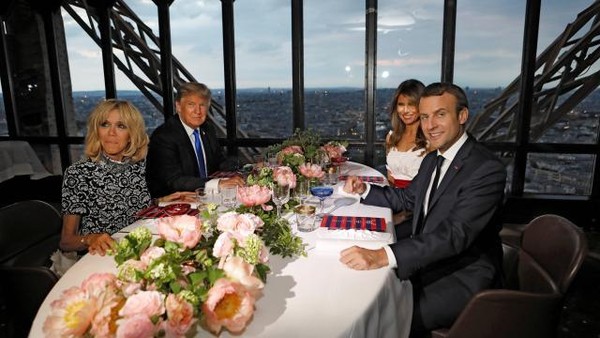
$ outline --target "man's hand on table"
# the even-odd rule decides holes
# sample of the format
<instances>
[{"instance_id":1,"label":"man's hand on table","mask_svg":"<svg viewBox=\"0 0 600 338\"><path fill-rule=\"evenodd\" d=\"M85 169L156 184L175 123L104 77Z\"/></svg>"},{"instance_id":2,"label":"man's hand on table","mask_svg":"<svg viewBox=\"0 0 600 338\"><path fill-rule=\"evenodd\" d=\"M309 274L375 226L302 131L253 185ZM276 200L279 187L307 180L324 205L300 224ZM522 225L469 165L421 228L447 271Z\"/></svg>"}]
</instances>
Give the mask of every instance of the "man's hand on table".
<instances>
[{"instance_id":1,"label":"man's hand on table","mask_svg":"<svg viewBox=\"0 0 600 338\"><path fill-rule=\"evenodd\" d=\"M232 176L234 177L220 179L219 182L219 187L220 189L230 187L239 186L237 187L243 186L245 185L245 181L242 177L238 176Z\"/></svg>"},{"instance_id":2,"label":"man's hand on table","mask_svg":"<svg viewBox=\"0 0 600 338\"><path fill-rule=\"evenodd\" d=\"M341 254L340 261L351 269L360 270L367 270L376 269L387 266L389 264L387 255L384 248L373 250L367 249L356 246L353 246L342 251Z\"/></svg>"},{"instance_id":3,"label":"man's hand on table","mask_svg":"<svg viewBox=\"0 0 600 338\"><path fill-rule=\"evenodd\" d=\"M350 176L346 179L343 190L347 193L355 193L360 195L364 193L366 189L366 184L359 178L355 176Z\"/></svg>"}]
</instances>

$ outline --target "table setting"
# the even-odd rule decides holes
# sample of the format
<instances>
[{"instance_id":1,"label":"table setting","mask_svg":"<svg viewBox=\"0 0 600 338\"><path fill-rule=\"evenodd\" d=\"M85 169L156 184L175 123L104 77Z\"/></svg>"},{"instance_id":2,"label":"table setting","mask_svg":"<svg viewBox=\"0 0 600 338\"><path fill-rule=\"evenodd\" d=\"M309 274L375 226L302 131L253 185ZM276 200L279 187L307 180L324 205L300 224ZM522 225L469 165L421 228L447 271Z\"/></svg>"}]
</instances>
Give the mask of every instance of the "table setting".
<instances>
[{"instance_id":1,"label":"table setting","mask_svg":"<svg viewBox=\"0 0 600 338\"><path fill-rule=\"evenodd\" d=\"M144 327L148 336L173 335L177 336L314 337L408 337L412 312L412 286L409 281L398 281L391 268L362 271L351 270L339 261L340 251L353 245L376 249L394 242L391 209L359 204L359 197L344 193L339 175L381 176L372 168L348 160L340 162L334 170L308 161L291 145L280 148L276 161L268 160L269 165L256 166L246 177L247 185L236 189L233 200L220 191L220 198L202 191L197 192L197 203L170 202L153 206L139 212L137 221L113 235L118 243L114 252L104 257L87 254L61 278L40 307L29 337L60 335L83 336L109 332L106 336L123 334L136 327ZM107 308L94 309L92 319L103 313L116 313L116 318L94 319L79 323L79 330L74 335L63 316L74 292L90 296L90 284L107 291L115 301ZM151 302L153 311L140 313L139 304L146 310ZM341 150L330 144L336 154ZM114 326L118 332L105 331ZM122 308L114 308L115 304L124 304Z\"/></svg>"}]
</instances>

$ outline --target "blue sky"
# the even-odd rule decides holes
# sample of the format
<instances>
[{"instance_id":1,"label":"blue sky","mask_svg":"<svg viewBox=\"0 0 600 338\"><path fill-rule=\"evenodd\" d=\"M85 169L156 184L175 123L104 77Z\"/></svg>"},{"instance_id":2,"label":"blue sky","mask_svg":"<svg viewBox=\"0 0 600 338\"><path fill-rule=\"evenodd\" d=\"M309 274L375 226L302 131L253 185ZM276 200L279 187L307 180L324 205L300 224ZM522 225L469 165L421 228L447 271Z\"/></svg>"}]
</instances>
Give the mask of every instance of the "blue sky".
<instances>
[{"instance_id":1,"label":"blue sky","mask_svg":"<svg viewBox=\"0 0 600 338\"><path fill-rule=\"evenodd\" d=\"M525 0L458 0L455 82L463 86L480 87L506 86L519 74L525 7ZM379 0L378 23L377 77L378 87L394 87L405 78L417 78L427 83L440 80L443 0ZM364 37L365 3L357 0L304 0L304 58L305 87L332 87L341 86L362 87L364 83ZM291 87L291 12L290 1L278 0L235 0L236 57L237 88ZM199 80L214 88L223 88L221 13L221 2L217 0L175 0L171 6L172 46L173 55ZM70 18L64 13L73 90L103 89L101 51ZM538 51L543 51L581 11L591 4L593 0L542 0ZM157 33L157 12L152 0L132 0L125 2ZM117 89L134 89L133 85L122 74L117 75Z\"/></svg>"}]
</instances>

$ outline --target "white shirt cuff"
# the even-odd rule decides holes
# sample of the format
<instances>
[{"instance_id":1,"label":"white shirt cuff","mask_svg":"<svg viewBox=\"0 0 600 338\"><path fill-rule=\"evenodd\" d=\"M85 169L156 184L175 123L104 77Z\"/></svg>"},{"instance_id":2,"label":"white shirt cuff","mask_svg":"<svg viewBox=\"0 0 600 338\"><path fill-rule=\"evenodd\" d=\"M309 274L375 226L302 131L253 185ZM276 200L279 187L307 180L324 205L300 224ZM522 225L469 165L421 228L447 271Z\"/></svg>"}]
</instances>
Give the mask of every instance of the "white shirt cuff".
<instances>
[{"instance_id":1,"label":"white shirt cuff","mask_svg":"<svg viewBox=\"0 0 600 338\"><path fill-rule=\"evenodd\" d=\"M205 183L205 189L206 191L210 191L219 192L219 183L220 179L219 178L215 178L210 180Z\"/></svg>"},{"instance_id":2,"label":"white shirt cuff","mask_svg":"<svg viewBox=\"0 0 600 338\"><path fill-rule=\"evenodd\" d=\"M392 250L389 245L387 245L383 247L386 252L388 259L388 267L392 268L396 268L397 266L397 262Z\"/></svg>"},{"instance_id":3,"label":"white shirt cuff","mask_svg":"<svg viewBox=\"0 0 600 338\"><path fill-rule=\"evenodd\" d=\"M365 183L366 188L364 192L359 196L363 199L365 199L368 194L369 194L371 187L372 186L368 183Z\"/></svg>"}]
</instances>

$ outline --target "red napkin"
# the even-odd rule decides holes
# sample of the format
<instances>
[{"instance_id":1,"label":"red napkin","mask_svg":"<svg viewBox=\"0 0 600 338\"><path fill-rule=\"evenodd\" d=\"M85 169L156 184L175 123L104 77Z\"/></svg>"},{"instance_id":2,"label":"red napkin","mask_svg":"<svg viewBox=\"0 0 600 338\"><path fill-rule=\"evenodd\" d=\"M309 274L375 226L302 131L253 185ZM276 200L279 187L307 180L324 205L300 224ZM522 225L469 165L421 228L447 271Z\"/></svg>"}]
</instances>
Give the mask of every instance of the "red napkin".
<instances>
[{"instance_id":1,"label":"red napkin","mask_svg":"<svg viewBox=\"0 0 600 338\"><path fill-rule=\"evenodd\" d=\"M374 217L348 216L343 216L325 215L321 222L321 227L326 227L333 230L336 229L359 229L383 232L387 231L386 230L386 220L383 218Z\"/></svg>"},{"instance_id":2,"label":"red napkin","mask_svg":"<svg viewBox=\"0 0 600 338\"><path fill-rule=\"evenodd\" d=\"M356 176L359 178L364 182L378 183L382 183L384 182L384 178L380 176ZM349 177L346 175L340 175L339 178L339 180L345 180Z\"/></svg>"},{"instance_id":3,"label":"red napkin","mask_svg":"<svg viewBox=\"0 0 600 338\"><path fill-rule=\"evenodd\" d=\"M136 217L141 218L156 218L169 217L170 215L165 212L165 207L157 206L158 205L153 205L149 207L141 210L137 213L136 212ZM198 215L198 210L195 208L191 208L185 213L192 216Z\"/></svg>"}]
</instances>

